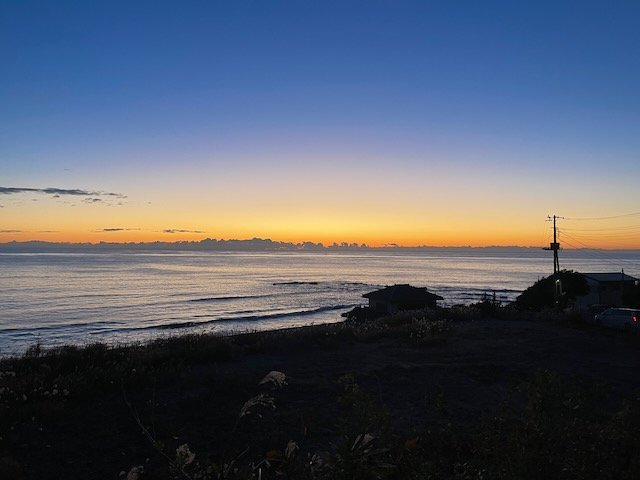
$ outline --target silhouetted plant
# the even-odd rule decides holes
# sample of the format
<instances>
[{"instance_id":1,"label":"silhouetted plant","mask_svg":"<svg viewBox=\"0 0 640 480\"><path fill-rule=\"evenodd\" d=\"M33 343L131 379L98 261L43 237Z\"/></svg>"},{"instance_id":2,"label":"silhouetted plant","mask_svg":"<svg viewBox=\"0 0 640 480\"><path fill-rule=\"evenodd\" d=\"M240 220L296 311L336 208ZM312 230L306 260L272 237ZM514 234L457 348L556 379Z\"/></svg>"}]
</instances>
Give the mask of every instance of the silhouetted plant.
<instances>
[{"instance_id":1,"label":"silhouetted plant","mask_svg":"<svg viewBox=\"0 0 640 480\"><path fill-rule=\"evenodd\" d=\"M640 308L640 285L635 285L631 287L626 287L622 297L625 306L633 308Z\"/></svg>"},{"instance_id":2,"label":"silhouetted plant","mask_svg":"<svg viewBox=\"0 0 640 480\"><path fill-rule=\"evenodd\" d=\"M589 289L585 276L580 273L568 270L563 270L559 272L557 277L551 276L538 280L535 284L529 287L516 298L515 305L518 309L531 310L537 310L557 306L564 307L578 296L588 293ZM556 287L556 280L561 281L562 294L558 299L557 304L555 295Z\"/></svg>"}]
</instances>

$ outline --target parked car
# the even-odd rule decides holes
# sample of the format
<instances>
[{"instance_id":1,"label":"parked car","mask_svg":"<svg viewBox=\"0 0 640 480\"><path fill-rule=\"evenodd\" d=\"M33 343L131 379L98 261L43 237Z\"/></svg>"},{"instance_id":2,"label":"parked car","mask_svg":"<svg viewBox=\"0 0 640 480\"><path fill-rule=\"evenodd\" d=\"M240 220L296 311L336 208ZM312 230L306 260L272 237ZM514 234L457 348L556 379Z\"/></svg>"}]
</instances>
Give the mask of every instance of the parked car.
<instances>
[{"instance_id":1,"label":"parked car","mask_svg":"<svg viewBox=\"0 0 640 480\"><path fill-rule=\"evenodd\" d=\"M592 320L598 315L605 311L606 310L611 307L610 305L600 304L593 304L588 307L588 313L589 313Z\"/></svg>"},{"instance_id":2,"label":"parked car","mask_svg":"<svg viewBox=\"0 0 640 480\"><path fill-rule=\"evenodd\" d=\"M595 323L602 326L618 328L640 328L640 310L628 308L610 308L595 316Z\"/></svg>"}]
</instances>

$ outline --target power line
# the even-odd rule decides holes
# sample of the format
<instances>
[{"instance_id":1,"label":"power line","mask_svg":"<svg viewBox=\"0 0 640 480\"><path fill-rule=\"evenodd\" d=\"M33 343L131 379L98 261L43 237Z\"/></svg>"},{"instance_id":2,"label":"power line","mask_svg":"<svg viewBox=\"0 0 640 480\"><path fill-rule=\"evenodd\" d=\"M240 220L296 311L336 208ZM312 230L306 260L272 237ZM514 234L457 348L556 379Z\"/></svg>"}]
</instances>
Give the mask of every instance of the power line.
<instances>
[{"instance_id":1,"label":"power line","mask_svg":"<svg viewBox=\"0 0 640 480\"><path fill-rule=\"evenodd\" d=\"M603 232L579 233L575 230L562 228L561 233L573 238L577 241L592 243L590 242L597 243L607 242L612 247L620 249L628 249L633 248L632 244L636 245L640 243L639 233L636 231L629 231L613 232L607 233ZM613 246L617 244L617 248ZM601 251L605 249L597 249Z\"/></svg>"},{"instance_id":2,"label":"power line","mask_svg":"<svg viewBox=\"0 0 640 480\"><path fill-rule=\"evenodd\" d=\"M566 217L565 220L578 221L588 221L605 220L621 218L635 216L640 216L640 210L639 212L635 212L624 214L611 216L597 217Z\"/></svg>"},{"instance_id":3,"label":"power line","mask_svg":"<svg viewBox=\"0 0 640 480\"><path fill-rule=\"evenodd\" d=\"M564 217L560 217L554 214L553 216L548 216L546 221L553 221L553 242L550 243L549 247L545 247L544 250L548 250L553 251L554 265L554 276L556 276L560 270L559 264L558 251L560 249L560 245L557 240L557 219L561 219Z\"/></svg>"},{"instance_id":4,"label":"power line","mask_svg":"<svg viewBox=\"0 0 640 480\"><path fill-rule=\"evenodd\" d=\"M548 221L553 221L553 241L549 243L549 247L545 247L544 250L553 251L554 263L554 277L560 270L558 252L560 249L560 236L562 237L562 241L571 247L582 251L589 256L605 263L619 265L626 260L614 257L606 253L601 249L592 248L581 240L582 239L597 241L601 241L606 238L627 241L638 238L638 229L640 229L640 225L625 225L617 227L596 229L559 229L557 226L557 219L565 219L556 215L546 217ZM628 214L608 217L574 218L570 218L573 220L601 220L626 217L640 215L640 211ZM564 239L567 237L579 245L577 245ZM583 231L589 232L587 234L575 233ZM574 238L574 234L580 238ZM567 234L567 230L572 234ZM560 281L556 277L556 282Z\"/></svg>"},{"instance_id":5,"label":"power line","mask_svg":"<svg viewBox=\"0 0 640 480\"><path fill-rule=\"evenodd\" d=\"M595 250L577 246L574 244L565 240L563 243L577 250L578 250L588 258L594 261L597 261L608 266L613 269L619 269L622 262L614 262L613 259L608 258L604 258Z\"/></svg>"},{"instance_id":6,"label":"power line","mask_svg":"<svg viewBox=\"0 0 640 480\"><path fill-rule=\"evenodd\" d=\"M598 260L602 261L602 257L598 255L596 251L591 249L580 246L578 246L568 241L564 240L563 239L563 243L570 246L571 247L576 250L579 250L588 256L589 256Z\"/></svg>"},{"instance_id":7,"label":"power line","mask_svg":"<svg viewBox=\"0 0 640 480\"><path fill-rule=\"evenodd\" d=\"M608 260L612 260L618 263L624 260L610 255L599 249L595 249L587 245L578 239L564 233L562 238L567 237L581 245L583 247L580 249L585 249L590 251L595 252ZM581 248L575 246L570 243L565 241L566 243L575 248Z\"/></svg>"},{"instance_id":8,"label":"power line","mask_svg":"<svg viewBox=\"0 0 640 480\"><path fill-rule=\"evenodd\" d=\"M621 263L623 263L622 259L616 259L612 257L607 258L603 258L603 255L598 251L593 249L577 246L570 242L563 240L563 243L568 245L579 251L585 255L590 258L606 264L612 267L620 268ZM614 260L619 260L617 261L614 262Z\"/></svg>"},{"instance_id":9,"label":"power line","mask_svg":"<svg viewBox=\"0 0 640 480\"><path fill-rule=\"evenodd\" d=\"M625 243L630 242L634 240L638 240L638 233L618 234L612 234L586 235L582 234L578 235L573 232L568 231L577 238L588 242L592 242L596 243L605 241L608 243L615 243L616 239L620 243ZM560 232L567 233L564 229Z\"/></svg>"},{"instance_id":10,"label":"power line","mask_svg":"<svg viewBox=\"0 0 640 480\"><path fill-rule=\"evenodd\" d=\"M623 226L606 228L590 228L582 229L578 228L562 229L565 230L585 232L618 231L640 230L640 225L627 225Z\"/></svg>"},{"instance_id":11,"label":"power line","mask_svg":"<svg viewBox=\"0 0 640 480\"><path fill-rule=\"evenodd\" d=\"M607 231L597 232L585 232L578 230L562 228L561 231L569 233L580 237L591 238L616 237L638 237L639 233L637 231L633 230L606 232Z\"/></svg>"},{"instance_id":12,"label":"power line","mask_svg":"<svg viewBox=\"0 0 640 480\"><path fill-rule=\"evenodd\" d=\"M551 229L547 226L546 222L544 222L543 225L542 233L541 237L542 241L541 244L543 245L550 242Z\"/></svg>"}]
</instances>

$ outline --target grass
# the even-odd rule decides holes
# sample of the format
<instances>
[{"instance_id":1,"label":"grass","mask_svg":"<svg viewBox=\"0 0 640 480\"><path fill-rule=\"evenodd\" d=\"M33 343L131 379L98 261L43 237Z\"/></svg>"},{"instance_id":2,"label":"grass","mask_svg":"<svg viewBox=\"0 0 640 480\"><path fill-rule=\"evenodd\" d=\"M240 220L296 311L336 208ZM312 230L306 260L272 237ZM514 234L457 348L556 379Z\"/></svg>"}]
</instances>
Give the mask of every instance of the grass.
<instances>
[{"instance_id":1,"label":"grass","mask_svg":"<svg viewBox=\"0 0 640 480\"><path fill-rule=\"evenodd\" d=\"M205 362L223 362L231 360L234 351L228 338L202 335L190 335L181 337L157 340L146 345L112 346L97 343L83 347L66 346L45 350L38 345L32 347L21 357L0 359L0 369L3 386L11 392L0 397L5 405L23 401L25 396L31 398L54 397L59 394L85 397L124 387L133 388L150 380L157 381L170 380L186 367Z\"/></svg>"},{"instance_id":2,"label":"grass","mask_svg":"<svg viewBox=\"0 0 640 480\"><path fill-rule=\"evenodd\" d=\"M341 411L335 420L341 439L329 450L303 450L295 440L290 440L283 449L270 449L262 455L245 458L249 449L244 450L229 463L194 462L197 455L185 444L177 448L175 461L170 461L170 478L233 479L284 478L318 480L352 480L445 478L458 480L479 479L631 479L636 477L640 461L637 445L640 440L640 397L624 402L618 410L608 415L598 408L597 399L575 385L563 383L558 376L548 371L539 371L530 381L521 385L525 401L521 408L515 409L504 406L492 415L483 417L470 427L459 427L448 414L445 395L441 392L428 407L432 409L434 420L421 431L407 433L392 431L388 410L359 386L354 375L343 376L338 382L343 392L339 400ZM276 409L271 397L266 409ZM252 405L264 406L264 402L251 401Z\"/></svg>"},{"instance_id":3,"label":"grass","mask_svg":"<svg viewBox=\"0 0 640 480\"><path fill-rule=\"evenodd\" d=\"M493 304L416 312L403 312L369 322L336 324L232 336L194 335L158 340L145 345L66 347L45 350L35 345L21 357L0 359L0 478L34 478L26 453L8 439L26 439L34 446L42 435L39 430L60 427L60 441L74 429L59 422L69 422L69 413L90 404L104 409L104 425L85 425L88 429L118 428L132 431L127 438L147 444L132 451L138 457L151 459L149 463L129 464L122 472L143 478L242 479L248 478L333 479L387 479L449 478L453 479L562 478L633 478L640 467L640 394L618 400L592 385L572 384L551 370L540 370L522 381L510 392L515 401L506 401L470 423L458 420L449 405L445 389L437 391L424 404L421 422L411 421L410 412L390 411L367 372L355 371L348 375L330 379L336 407L333 417L319 416L303 399L289 393L284 376L275 370L264 379L241 367L248 357L266 367L276 358L304 358L318 351L337 352L363 345L385 348L395 345L410 357L430 355L434 347L447 345L471 323L494 317L509 321L536 320L564 326L577 326L575 318L557 311L520 312ZM196 435L194 424L217 417L210 430ZM185 401L194 390L210 391L196 404ZM154 398L167 390L174 405L163 407ZM83 460L89 470L104 460L96 454ZM314 388L321 379L296 378L297 384ZM189 405L193 412L182 412L182 405ZM636 337L629 341L633 349L637 347ZM322 376L322 365L313 370ZM155 417L155 408L166 413Z\"/></svg>"}]
</instances>

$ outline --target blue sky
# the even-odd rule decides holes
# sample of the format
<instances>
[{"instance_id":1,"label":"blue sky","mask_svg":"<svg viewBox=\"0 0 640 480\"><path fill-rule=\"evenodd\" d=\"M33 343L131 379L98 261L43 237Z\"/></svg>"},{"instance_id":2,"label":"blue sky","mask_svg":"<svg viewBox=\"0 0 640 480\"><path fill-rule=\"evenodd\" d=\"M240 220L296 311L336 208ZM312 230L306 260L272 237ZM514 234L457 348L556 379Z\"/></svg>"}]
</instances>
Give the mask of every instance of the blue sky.
<instances>
[{"instance_id":1,"label":"blue sky","mask_svg":"<svg viewBox=\"0 0 640 480\"><path fill-rule=\"evenodd\" d=\"M5 1L0 4L0 150L0 186L82 188L124 192L132 201L158 200L158 191L171 191L176 212L180 210L180 195L207 175L219 191L234 181L264 189L263 196L283 195L274 207L288 204L281 184L268 181L275 172L293 183L318 175L327 182L340 176L356 182L361 172L380 171L382 176L371 180L382 187L391 171L405 172L392 189L418 188L410 181L417 176L439 176L453 192L477 192L506 187L505 196L528 192L523 201L503 207L517 218L524 207L533 222L532 199L540 198L540 216L552 207L582 214L628 211L636 196L623 192L635 185L640 171L640 96L637 92L640 76L640 2L313 2L309 1L157 2L49 2ZM580 192L600 185L612 204L590 200ZM230 198L229 206L243 216L242 201L221 195L217 202ZM430 206L439 199L425 195L410 199ZM449 213L465 223L462 205ZM308 200L310 211L320 199L312 195ZM500 208L497 200L485 204L487 209ZM123 219L141 214L124 211ZM327 225L326 211L317 223ZM227 224L219 232L234 233ZM261 187L255 177L267 178Z\"/></svg>"}]
</instances>

